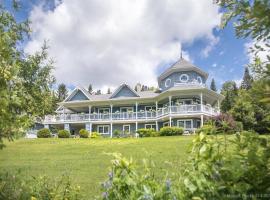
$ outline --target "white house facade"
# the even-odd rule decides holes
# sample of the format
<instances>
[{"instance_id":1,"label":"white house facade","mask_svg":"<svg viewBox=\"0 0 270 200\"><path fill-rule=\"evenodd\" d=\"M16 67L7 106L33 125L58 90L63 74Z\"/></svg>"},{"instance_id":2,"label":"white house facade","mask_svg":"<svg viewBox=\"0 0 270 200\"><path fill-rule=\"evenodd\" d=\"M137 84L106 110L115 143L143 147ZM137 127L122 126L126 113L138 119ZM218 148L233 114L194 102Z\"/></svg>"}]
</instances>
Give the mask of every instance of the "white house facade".
<instances>
[{"instance_id":1,"label":"white house facade","mask_svg":"<svg viewBox=\"0 0 270 200\"><path fill-rule=\"evenodd\" d=\"M219 114L220 103L223 99L223 96L207 88L206 81L209 75L189 62L182 58L162 73L158 78L159 91L136 91L126 84L122 84L111 94L105 94L97 95L91 94L83 88L78 87L62 102L60 103L55 115L51 115L45 116L43 123L46 128L54 127L69 130L72 134L76 134L82 128L86 129L90 132L94 131L106 136L113 137L114 130L118 130L124 134L134 134L139 128L152 128L158 130L165 126L175 126L182 127L187 131L191 132L203 125L204 121L209 118Z\"/></svg>"}]
</instances>

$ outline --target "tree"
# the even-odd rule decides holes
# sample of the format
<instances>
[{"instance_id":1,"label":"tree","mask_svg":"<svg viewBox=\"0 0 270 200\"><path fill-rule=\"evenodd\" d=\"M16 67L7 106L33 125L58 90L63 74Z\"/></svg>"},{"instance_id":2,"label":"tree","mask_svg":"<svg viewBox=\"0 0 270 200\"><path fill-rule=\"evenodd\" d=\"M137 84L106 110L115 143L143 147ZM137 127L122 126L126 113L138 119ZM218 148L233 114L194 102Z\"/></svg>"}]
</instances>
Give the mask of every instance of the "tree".
<instances>
[{"instance_id":1,"label":"tree","mask_svg":"<svg viewBox=\"0 0 270 200\"><path fill-rule=\"evenodd\" d=\"M225 96L225 98L222 102L221 105L221 110L224 112L226 112L230 110L233 106L235 102L235 98L237 97L238 89L235 82L233 81L227 81L222 85L221 94Z\"/></svg>"},{"instance_id":2,"label":"tree","mask_svg":"<svg viewBox=\"0 0 270 200\"><path fill-rule=\"evenodd\" d=\"M249 72L249 70L246 66L244 73L243 80L241 84L241 89L249 90L251 88L252 82L252 78Z\"/></svg>"},{"instance_id":3,"label":"tree","mask_svg":"<svg viewBox=\"0 0 270 200\"><path fill-rule=\"evenodd\" d=\"M210 89L216 92L217 90L216 86L215 81L216 80L212 79L210 87Z\"/></svg>"},{"instance_id":4,"label":"tree","mask_svg":"<svg viewBox=\"0 0 270 200\"><path fill-rule=\"evenodd\" d=\"M58 85L57 96L58 94L58 101L61 102L66 99L68 95L68 91L65 84L63 83L62 83Z\"/></svg>"},{"instance_id":5,"label":"tree","mask_svg":"<svg viewBox=\"0 0 270 200\"><path fill-rule=\"evenodd\" d=\"M92 84L89 84L88 89L88 91L91 95L93 91Z\"/></svg>"},{"instance_id":6,"label":"tree","mask_svg":"<svg viewBox=\"0 0 270 200\"><path fill-rule=\"evenodd\" d=\"M107 93L107 94L111 94L111 92L110 88L108 88Z\"/></svg>"},{"instance_id":7,"label":"tree","mask_svg":"<svg viewBox=\"0 0 270 200\"><path fill-rule=\"evenodd\" d=\"M96 95L101 95L101 90L97 90Z\"/></svg>"},{"instance_id":8,"label":"tree","mask_svg":"<svg viewBox=\"0 0 270 200\"><path fill-rule=\"evenodd\" d=\"M1 113L0 118L0 148L3 147L3 137L12 140L15 135L20 135L24 133L26 129L32 125L35 118L39 116L43 116L51 111L53 104L53 99L51 91L51 87L54 82L54 77L50 74L53 67L53 62L48 59L46 42L41 50L41 51L31 55L26 55L18 45L19 44L24 44L25 38L29 36L30 30L28 21L22 22L17 22L14 16L13 10L5 10L0 4L0 33L1 37L0 42L0 97L0 109Z\"/></svg>"}]
</instances>

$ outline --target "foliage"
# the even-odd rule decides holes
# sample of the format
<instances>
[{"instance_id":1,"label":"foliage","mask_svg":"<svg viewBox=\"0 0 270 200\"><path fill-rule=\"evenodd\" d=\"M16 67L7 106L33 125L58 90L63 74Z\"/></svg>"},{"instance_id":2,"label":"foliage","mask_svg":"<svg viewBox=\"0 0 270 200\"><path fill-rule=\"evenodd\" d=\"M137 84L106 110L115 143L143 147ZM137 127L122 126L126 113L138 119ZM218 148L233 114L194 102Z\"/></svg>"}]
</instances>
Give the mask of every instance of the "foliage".
<instances>
[{"instance_id":1,"label":"foliage","mask_svg":"<svg viewBox=\"0 0 270 200\"><path fill-rule=\"evenodd\" d=\"M211 124L206 124L204 125L200 128L196 130L196 133L201 134L199 133L204 133L206 135L215 135L217 132L215 125Z\"/></svg>"},{"instance_id":2,"label":"foliage","mask_svg":"<svg viewBox=\"0 0 270 200\"><path fill-rule=\"evenodd\" d=\"M225 96L225 98L222 102L221 105L221 111L226 112L230 110L233 106L238 93L238 89L235 82L233 81L227 81L222 85L221 94Z\"/></svg>"},{"instance_id":3,"label":"foliage","mask_svg":"<svg viewBox=\"0 0 270 200\"><path fill-rule=\"evenodd\" d=\"M171 190L171 184L170 180L162 184L157 181L154 173L150 171L148 164L145 161L143 170L139 173L136 169L135 165L131 159L122 158L120 154L114 154L114 160L112 160L112 167L111 171L108 176L109 176L108 180L103 183L102 186L103 193L101 199L105 200L109 200L111 199L115 200L138 199L172 199L175 197Z\"/></svg>"},{"instance_id":4,"label":"foliage","mask_svg":"<svg viewBox=\"0 0 270 200\"><path fill-rule=\"evenodd\" d=\"M140 138L141 137L154 137L159 136L159 134L156 130L152 129L148 129L142 128L143 129L138 129L137 132Z\"/></svg>"},{"instance_id":5,"label":"foliage","mask_svg":"<svg viewBox=\"0 0 270 200\"><path fill-rule=\"evenodd\" d=\"M210 89L216 92L217 91L216 84L214 79L212 79L211 82Z\"/></svg>"},{"instance_id":6,"label":"foliage","mask_svg":"<svg viewBox=\"0 0 270 200\"><path fill-rule=\"evenodd\" d=\"M89 136L89 132L85 129L81 129L79 132L80 139L81 138L88 138Z\"/></svg>"},{"instance_id":7,"label":"foliage","mask_svg":"<svg viewBox=\"0 0 270 200\"><path fill-rule=\"evenodd\" d=\"M54 79L51 74L52 66L53 62L48 59L46 43L41 51L31 55L26 55L18 45L24 43L25 40L29 35L30 30L28 21L22 22L17 22L12 9L8 10L3 8L1 3L0 8L0 33L1 37L0 44L0 97L0 108L1 112L0 119L0 148L3 147L2 137L11 140L16 136L22 135L32 124L35 117L42 116L52 111L53 103L53 98L50 89Z\"/></svg>"},{"instance_id":8,"label":"foliage","mask_svg":"<svg viewBox=\"0 0 270 200\"><path fill-rule=\"evenodd\" d=\"M121 132L119 131L121 130L116 129L113 131L113 135L116 137L120 137Z\"/></svg>"},{"instance_id":9,"label":"foliage","mask_svg":"<svg viewBox=\"0 0 270 200\"><path fill-rule=\"evenodd\" d=\"M88 89L88 91L91 95L93 91L93 89L92 84L89 84Z\"/></svg>"},{"instance_id":10,"label":"foliage","mask_svg":"<svg viewBox=\"0 0 270 200\"><path fill-rule=\"evenodd\" d=\"M48 128L44 128L39 130L38 129L37 136L39 138L50 138L51 137L51 133L49 129Z\"/></svg>"},{"instance_id":11,"label":"foliage","mask_svg":"<svg viewBox=\"0 0 270 200\"><path fill-rule=\"evenodd\" d=\"M222 113L214 117L214 124L217 130L217 132L222 133L234 133L236 129L236 123L234 119L231 114L226 113Z\"/></svg>"},{"instance_id":12,"label":"foliage","mask_svg":"<svg viewBox=\"0 0 270 200\"><path fill-rule=\"evenodd\" d=\"M160 136L173 136L182 135L184 131L184 129L180 127L164 127L160 129Z\"/></svg>"},{"instance_id":13,"label":"foliage","mask_svg":"<svg viewBox=\"0 0 270 200\"><path fill-rule=\"evenodd\" d=\"M97 138L101 137L100 133L96 132L92 132L91 134L91 138Z\"/></svg>"},{"instance_id":14,"label":"foliage","mask_svg":"<svg viewBox=\"0 0 270 200\"><path fill-rule=\"evenodd\" d=\"M58 138L69 138L70 136L70 132L67 130L59 130L58 133Z\"/></svg>"},{"instance_id":15,"label":"foliage","mask_svg":"<svg viewBox=\"0 0 270 200\"><path fill-rule=\"evenodd\" d=\"M112 168L108 179L102 185L103 192L101 199L107 200L114 199L118 200L127 199L151 199L155 200L164 199L177 199L181 200L192 199L208 199L223 200L235 198L238 199L247 199L250 197L253 199L260 199L260 195L268 195L270 191L269 179L270 177L270 170L269 166L270 160L270 141L251 132L243 132L240 134L235 134L230 142L230 150L225 145L229 145L216 136L207 136L201 132L193 141L190 157L180 170L181 174L174 174L174 179L179 181L172 181L166 178L157 178L150 167L146 165L143 171L135 166L132 160L128 160L114 153L115 158L112 162Z\"/></svg>"},{"instance_id":16,"label":"foliage","mask_svg":"<svg viewBox=\"0 0 270 200\"><path fill-rule=\"evenodd\" d=\"M251 89L252 85L252 80L253 82L251 75L250 75L248 67L246 67L244 73L243 80L241 84L241 89L243 89L247 90Z\"/></svg>"},{"instance_id":17,"label":"foliage","mask_svg":"<svg viewBox=\"0 0 270 200\"><path fill-rule=\"evenodd\" d=\"M57 93L58 97L58 101L61 102L67 98L68 92L68 91L65 84L63 83L62 83L58 85Z\"/></svg>"},{"instance_id":18,"label":"foliage","mask_svg":"<svg viewBox=\"0 0 270 200\"><path fill-rule=\"evenodd\" d=\"M80 186L72 186L69 177L63 176L59 179L50 179L46 176L34 177L30 177L32 178L27 180L23 179L20 173L13 174L6 172L0 172L0 199L11 200L17 199L24 200L35 200L39 199L56 200L60 200L64 199L69 200L77 200L81 199L80 190Z\"/></svg>"}]
</instances>

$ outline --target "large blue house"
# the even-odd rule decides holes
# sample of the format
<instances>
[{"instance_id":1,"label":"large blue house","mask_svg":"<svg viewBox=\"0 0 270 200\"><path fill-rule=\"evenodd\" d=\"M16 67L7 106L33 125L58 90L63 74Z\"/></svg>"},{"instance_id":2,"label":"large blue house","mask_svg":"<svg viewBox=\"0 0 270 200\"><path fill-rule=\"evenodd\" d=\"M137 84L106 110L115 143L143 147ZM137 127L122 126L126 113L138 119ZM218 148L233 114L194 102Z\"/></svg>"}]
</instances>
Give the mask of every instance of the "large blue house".
<instances>
[{"instance_id":1,"label":"large blue house","mask_svg":"<svg viewBox=\"0 0 270 200\"><path fill-rule=\"evenodd\" d=\"M108 136L113 137L113 133L116 129L125 134L130 134L134 133L141 128L152 128L158 130L163 127L168 126L175 126L182 127L187 131L192 132L197 128L203 125L205 119L219 114L219 106L223 96L207 88L205 84L209 74L182 58L162 73L158 78L159 91L135 91L128 84L123 84L116 89L112 94L105 94L97 95L91 94L83 88L78 87L62 102L60 103L55 115L46 116L43 122L45 127L55 126L55 127L68 130L72 133L77 133L80 129L84 128L91 132L95 131Z\"/></svg>"}]
</instances>

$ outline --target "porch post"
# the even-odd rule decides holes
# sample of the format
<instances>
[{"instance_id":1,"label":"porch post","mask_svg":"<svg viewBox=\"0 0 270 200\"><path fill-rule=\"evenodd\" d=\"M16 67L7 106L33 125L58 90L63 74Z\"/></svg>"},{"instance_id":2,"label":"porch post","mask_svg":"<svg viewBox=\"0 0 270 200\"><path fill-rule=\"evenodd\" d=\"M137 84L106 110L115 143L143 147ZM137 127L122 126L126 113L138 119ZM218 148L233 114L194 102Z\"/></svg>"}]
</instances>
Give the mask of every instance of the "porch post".
<instances>
[{"instance_id":1,"label":"porch post","mask_svg":"<svg viewBox=\"0 0 270 200\"><path fill-rule=\"evenodd\" d=\"M169 112L171 115L171 106L172 106L171 102L172 96L169 96Z\"/></svg>"},{"instance_id":2,"label":"porch post","mask_svg":"<svg viewBox=\"0 0 270 200\"><path fill-rule=\"evenodd\" d=\"M91 105L88 106L89 114L89 122L91 120L91 116L90 118L91 112Z\"/></svg>"},{"instance_id":3,"label":"porch post","mask_svg":"<svg viewBox=\"0 0 270 200\"><path fill-rule=\"evenodd\" d=\"M66 118L65 115L65 107L63 105L63 113L62 111L64 122Z\"/></svg>"},{"instance_id":4,"label":"porch post","mask_svg":"<svg viewBox=\"0 0 270 200\"><path fill-rule=\"evenodd\" d=\"M204 124L204 119L202 114L201 117L201 128Z\"/></svg>"},{"instance_id":5,"label":"porch post","mask_svg":"<svg viewBox=\"0 0 270 200\"><path fill-rule=\"evenodd\" d=\"M111 120L110 127L110 136L112 139L113 135L113 128L112 119L113 121L112 116L112 112L113 106L111 103L110 108L110 122Z\"/></svg>"},{"instance_id":6,"label":"porch post","mask_svg":"<svg viewBox=\"0 0 270 200\"><path fill-rule=\"evenodd\" d=\"M91 132L92 128L92 123L91 122L87 122L85 125L85 128L90 134L91 137L91 133L92 131Z\"/></svg>"},{"instance_id":7,"label":"porch post","mask_svg":"<svg viewBox=\"0 0 270 200\"><path fill-rule=\"evenodd\" d=\"M155 115L157 120L158 106L158 102L157 101L155 102L156 108L156 115ZM159 129L158 126L158 122L156 119L156 131L160 130Z\"/></svg>"},{"instance_id":8,"label":"porch post","mask_svg":"<svg viewBox=\"0 0 270 200\"><path fill-rule=\"evenodd\" d=\"M171 128L172 120L171 115L169 118L169 125Z\"/></svg>"},{"instance_id":9,"label":"porch post","mask_svg":"<svg viewBox=\"0 0 270 200\"><path fill-rule=\"evenodd\" d=\"M66 130L70 132L70 124L64 124L64 130Z\"/></svg>"},{"instance_id":10,"label":"porch post","mask_svg":"<svg viewBox=\"0 0 270 200\"><path fill-rule=\"evenodd\" d=\"M201 91L200 96L200 100L201 108L201 112L203 112L203 95Z\"/></svg>"},{"instance_id":11,"label":"porch post","mask_svg":"<svg viewBox=\"0 0 270 200\"><path fill-rule=\"evenodd\" d=\"M138 123L137 118L138 120L138 113L137 115L138 111L138 102L136 102L135 107L135 116L136 120L135 124L135 128L136 134L135 132L135 137L137 137Z\"/></svg>"},{"instance_id":12,"label":"porch post","mask_svg":"<svg viewBox=\"0 0 270 200\"><path fill-rule=\"evenodd\" d=\"M218 99L218 114L220 111L220 101Z\"/></svg>"}]
</instances>

